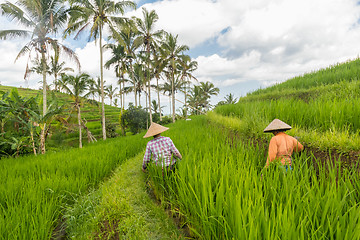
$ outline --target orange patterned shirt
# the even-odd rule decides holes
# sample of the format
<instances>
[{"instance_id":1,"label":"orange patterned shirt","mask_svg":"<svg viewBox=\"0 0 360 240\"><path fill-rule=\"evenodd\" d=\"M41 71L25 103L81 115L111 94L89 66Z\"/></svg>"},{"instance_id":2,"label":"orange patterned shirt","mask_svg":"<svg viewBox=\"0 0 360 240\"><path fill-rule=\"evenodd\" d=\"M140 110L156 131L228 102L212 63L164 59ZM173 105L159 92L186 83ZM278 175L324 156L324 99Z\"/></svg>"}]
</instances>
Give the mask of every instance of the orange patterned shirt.
<instances>
[{"instance_id":1,"label":"orange patterned shirt","mask_svg":"<svg viewBox=\"0 0 360 240\"><path fill-rule=\"evenodd\" d=\"M283 132L280 132L273 137L272 137L270 141L268 155L267 159L266 166L268 166L270 162L278 160L280 160L283 165L291 165L291 156L293 152L293 151L298 152L304 149L303 145L299 142L293 137L288 135Z\"/></svg>"}]
</instances>

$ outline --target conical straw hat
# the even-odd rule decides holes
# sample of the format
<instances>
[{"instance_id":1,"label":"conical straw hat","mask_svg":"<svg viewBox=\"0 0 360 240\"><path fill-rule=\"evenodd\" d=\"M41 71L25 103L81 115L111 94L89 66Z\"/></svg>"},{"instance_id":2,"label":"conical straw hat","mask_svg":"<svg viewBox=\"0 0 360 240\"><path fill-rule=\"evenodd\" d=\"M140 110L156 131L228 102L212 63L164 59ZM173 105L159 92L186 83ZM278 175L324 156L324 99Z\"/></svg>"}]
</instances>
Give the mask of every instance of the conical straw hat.
<instances>
[{"instance_id":1,"label":"conical straw hat","mask_svg":"<svg viewBox=\"0 0 360 240\"><path fill-rule=\"evenodd\" d=\"M278 130L288 130L292 128L291 126L278 119L274 119L264 130L264 132L270 132Z\"/></svg>"},{"instance_id":2,"label":"conical straw hat","mask_svg":"<svg viewBox=\"0 0 360 240\"><path fill-rule=\"evenodd\" d=\"M156 123L152 122L147 132L144 136L143 138L147 138L158 134L168 130L169 128L162 126Z\"/></svg>"}]
</instances>

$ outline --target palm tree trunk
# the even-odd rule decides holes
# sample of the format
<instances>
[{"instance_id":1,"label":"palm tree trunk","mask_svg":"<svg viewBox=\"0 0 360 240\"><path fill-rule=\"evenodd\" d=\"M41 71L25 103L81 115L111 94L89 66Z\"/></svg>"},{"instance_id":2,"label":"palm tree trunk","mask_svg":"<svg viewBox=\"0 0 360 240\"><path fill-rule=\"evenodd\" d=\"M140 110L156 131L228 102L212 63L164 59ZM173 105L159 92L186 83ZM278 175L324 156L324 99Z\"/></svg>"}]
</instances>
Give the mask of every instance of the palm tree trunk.
<instances>
[{"instance_id":1,"label":"palm tree trunk","mask_svg":"<svg viewBox=\"0 0 360 240\"><path fill-rule=\"evenodd\" d=\"M121 115L122 113L122 107L123 109L122 100L122 92L121 81L121 77L119 77L119 89L120 101Z\"/></svg>"},{"instance_id":2,"label":"palm tree trunk","mask_svg":"<svg viewBox=\"0 0 360 240\"><path fill-rule=\"evenodd\" d=\"M171 96L169 93L169 105L170 115L171 113L172 105L171 100Z\"/></svg>"},{"instance_id":3,"label":"palm tree trunk","mask_svg":"<svg viewBox=\"0 0 360 240\"><path fill-rule=\"evenodd\" d=\"M125 93L124 91L123 100L123 104L122 105L124 109L125 107ZM123 82L123 89L125 89L125 82Z\"/></svg>"},{"instance_id":4,"label":"palm tree trunk","mask_svg":"<svg viewBox=\"0 0 360 240\"><path fill-rule=\"evenodd\" d=\"M150 46L148 42L147 47L148 58L147 61L147 66L148 72L147 71L148 88L148 94L149 110L150 124L152 123L152 119L151 102L151 93L150 80L151 82L150 73L150 69L149 65L150 61Z\"/></svg>"},{"instance_id":5,"label":"palm tree trunk","mask_svg":"<svg viewBox=\"0 0 360 240\"><path fill-rule=\"evenodd\" d=\"M141 106L141 102L140 101L141 97L141 93L139 91L139 97L138 95L139 101L139 106Z\"/></svg>"},{"instance_id":6,"label":"palm tree trunk","mask_svg":"<svg viewBox=\"0 0 360 240\"><path fill-rule=\"evenodd\" d=\"M150 90L151 92L150 84L150 80L149 78L148 89L148 98L149 106L149 110L150 124L152 123L152 114L151 105L151 101Z\"/></svg>"},{"instance_id":7,"label":"palm tree trunk","mask_svg":"<svg viewBox=\"0 0 360 240\"><path fill-rule=\"evenodd\" d=\"M102 118L102 128L103 140L106 140L106 136L105 121L105 116L104 99L104 89L103 72L103 56L102 39L102 27L101 25L99 29L99 33L100 53L100 63L101 81L101 94Z\"/></svg>"},{"instance_id":8,"label":"palm tree trunk","mask_svg":"<svg viewBox=\"0 0 360 240\"><path fill-rule=\"evenodd\" d=\"M45 54L44 49L41 54L42 56L42 63L43 67L42 71L43 79L43 118L46 114L47 106L47 96L46 89L47 91L46 84L46 69ZM41 129L40 140L40 145L41 153L44 154L45 154L46 151L45 146L45 134L46 124L44 121L43 128Z\"/></svg>"},{"instance_id":9,"label":"palm tree trunk","mask_svg":"<svg viewBox=\"0 0 360 240\"><path fill-rule=\"evenodd\" d=\"M34 155L37 155L34 141L33 135L33 131L31 128L30 133L30 137L33 149Z\"/></svg>"},{"instance_id":10,"label":"palm tree trunk","mask_svg":"<svg viewBox=\"0 0 360 240\"><path fill-rule=\"evenodd\" d=\"M173 66L172 71L172 118L174 124L175 121L175 100L174 85L174 63L171 65L173 65L172 68Z\"/></svg>"},{"instance_id":11,"label":"palm tree trunk","mask_svg":"<svg viewBox=\"0 0 360 240\"><path fill-rule=\"evenodd\" d=\"M54 79L55 91L57 91L57 84L58 86L57 81L57 75L58 74L54 73Z\"/></svg>"},{"instance_id":12,"label":"palm tree trunk","mask_svg":"<svg viewBox=\"0 0 360 240\"><path fill-rule=\"evenodd\" d=\"M82 148L82 132L81 127L82 129L81 122L81 116L80 107L81 106L77 105L78 115L78 119L79 135L79 148Z\"/></svg>"},{"instance_id":13,"label":"palm tree trunk","mask_svg":"<svg viewBox=\"0 0 360 240\"><path fill-rule=\"evenodd\" d=\"M187 87L185 83L185 117L187 120L187 109L188 111L187 102Z\"/></svg>"},{"instance_id":14,"label":"palm tree trunk","mask_svg":"<svg viewBox=\"0 0 360 240\"><path fill-rule=\"evenodd\" d=\"M159 110L160 121L162 121L161 107L160 100L160 96L158 82L158 77L157 80L157 92L158 96Z\"/></svg>"},{"instance_id":15,"label":"palm tree trunk","mask_svg":"<svg viewBox=\"0 0 360 240\"><path fill-rule=\"evenodd\" d=\"M130 58L130 75L132 82L133 80L134 86L134 91L135 103L135 107L137 107L137 96L136 83L133 77L133 72L132 61Z\"/></svg>"}]
</instances>

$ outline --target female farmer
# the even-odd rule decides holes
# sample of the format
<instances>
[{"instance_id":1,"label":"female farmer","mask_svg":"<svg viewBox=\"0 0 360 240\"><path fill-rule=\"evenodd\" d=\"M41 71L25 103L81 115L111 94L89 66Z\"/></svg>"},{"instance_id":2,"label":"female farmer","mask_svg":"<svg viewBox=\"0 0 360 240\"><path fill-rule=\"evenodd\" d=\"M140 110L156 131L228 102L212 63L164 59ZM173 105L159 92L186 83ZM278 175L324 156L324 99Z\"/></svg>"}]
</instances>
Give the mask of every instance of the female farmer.
<instances>
[{"instance_id":1,"label":"female farmer","mask_svg":"<svg viewBox=\"0 0 360 240\"><path fill-rule=\"evenodd\" d=\"M295 138L286 134L285 135L285 131L290 129L292 127L278 119L274 119L264 130L264 132L272 132L274 135L270 141L267 160L265 167L269 166L270 162L277 161L281 161L282 164L291 170L292 159L291 158L293 151L298 152L303 150L303 145Z\"/></svg>"},{"instance_id":2,"label":"female farmer","mask_svg":"<svg viewBox=\"0 0 360 240\"><path fill-rule=\"evenodd\" d=\"M176 160L171 157L173 153L177 158L182 159L182 157L180 153L170 138L166 137L160 136L161 133L169 129L169 128L160 125L153 122L144 136L146 138L153 136L154 138L147 143L146 151L144 156L142 170L145 172L147 165L150 161L152 159L156 165L161 164L162 168L173 169Z\"/></svg>"}]
</instances>

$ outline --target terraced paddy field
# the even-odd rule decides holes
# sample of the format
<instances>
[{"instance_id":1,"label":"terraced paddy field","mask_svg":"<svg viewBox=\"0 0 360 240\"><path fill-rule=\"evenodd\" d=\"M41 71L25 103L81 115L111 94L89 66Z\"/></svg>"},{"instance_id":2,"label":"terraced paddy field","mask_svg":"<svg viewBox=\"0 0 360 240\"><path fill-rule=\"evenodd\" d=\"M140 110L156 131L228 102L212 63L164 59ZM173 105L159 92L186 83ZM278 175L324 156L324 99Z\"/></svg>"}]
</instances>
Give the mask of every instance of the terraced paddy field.
<instances>
[{"instance_id":1,"label":"terraced paddy field","mask_svg":"<svg viewBox=\"0 0 360 240\"><path fill-rule=\"evenodd\" d=\"M358 160L360 148L358 115L359 89L358 73L360 62L355 60L292 79L267 89L262 89L241 98L237 104L221 106L204 116L193 116L191 121L180 121L167 125L170 129L162 134L171 137L183 157L174 173L170 173L151 165L147 173L141 172L141 162L147 140L141 137L145 133L103 141L87 146L83 149L73 149L37 157L25 157L0 161L0 167L3 174L0 193L0 211L4 218L0 219L1 239L37 239L60 238L87 239L360 239L359 205L360 175ZM275 118L279 118L294 127L287 134L298 137L305 147L304 151L292 156L293 170L288 170L277 164L271 164L269 168L264 168L269 142L272 135L263 133L263 129Z\"/></svg>"},{"instance_id":2,"label":"terraced paddy field","mask_svg":"<svg viewBox=\"0 0 360 240\"><path fill-rule=\"evenodd\" d=\"M70 146L78 146L78 141L77 116L76 112L73 111L71 102L73 101L69 95L59 92L54 92L59 105L64 105L64 110L61 116L69 123L66 125L62 124L58 121L52 122L53 130L47 141L47 149L56 149L59 145ZM101 118L101 104L96 101L88 101L84 100L81 110L82 117L87 123L87 127L94 136L98 139L102 139ZM116 132L120 133L119 120L120 108L113 106L105 105L105 115L106 121L115 124L117 128ZM25 98L36 97L37 95L42 96L42 90L37 90L25 88L16 88L20 96ZM14 88L13 87L5 86L0 86L0 91L7 92ZM86 144L86 132L83 131L84 144ZM51 99L51 92L48 92L48 99Z\"/></svg>"}]
</instances>

